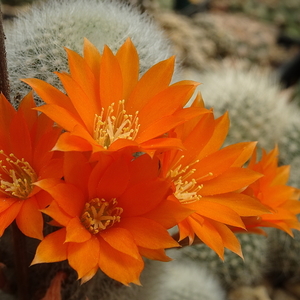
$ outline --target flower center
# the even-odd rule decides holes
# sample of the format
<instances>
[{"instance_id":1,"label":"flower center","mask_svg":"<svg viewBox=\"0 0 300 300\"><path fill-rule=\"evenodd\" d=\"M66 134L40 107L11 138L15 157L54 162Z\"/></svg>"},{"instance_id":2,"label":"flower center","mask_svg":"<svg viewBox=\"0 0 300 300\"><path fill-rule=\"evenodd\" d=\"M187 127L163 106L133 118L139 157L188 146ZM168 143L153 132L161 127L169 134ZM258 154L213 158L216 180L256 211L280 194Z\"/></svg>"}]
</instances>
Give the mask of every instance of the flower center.
<instances>
[{"instance_id":1,"label":"flower center","mask_svg":"<svg viewBox=\"0 0 300 300\"><path fill-rule=\"evenodd\" d=\"M8 196L22 199L26 199L29 195L33 189L33 183L37 180L37 176L35 172L28 162L26 162L23 157L20 161L12 152L8 157L3 150L0 150L0 157L3 157L0 161L0 191Z\"/></svg>"},{"instance_id":2,"label":"flower center","mask_svg":"<svg viewBox=\"0 0 300 300\"><path fill-rule=\"evenodd\" d=\"M94 133L93 138L102 146L106 149L115 141L118 139L123 139L134 140L136 137L140 126L138 122L138 110L134 116L126 113L125 106L125 100L121 100L118 104L117 110L115 112L114 108L115 104L113 102L108 108L106 118L104 115L104 109L103 107L100 115L95 114L94 127Z\"/></svg>"},{"instance_id":3,"label":"flower center","mask_svg":"<svg viewBox=\"0 0 300 300\"><path fill-rule=\"evenodd\" d=\"M192 166L199 162L199 159L185 166L182 166L181 161L184 157L183 154L176 162L171 170L167 173L167 177L171 178L174 184L176 189L174 195L180 202L185 203L189 203L200 200L202 197L198 192L203 188L203 184L198 184L197 180L191 176L195 173L196 169L194 168L191 169ZM204 177L214 175L211 173L209 173Z\"/></svg>"},{"instance_id":4,"label":"flower center","mask_svg":"<svg viewBox=\"0 0 300 300\"><path fill-rule=\"evenodd\" d=\"M117 222L120 222L120 216L123 212L123 208L117 207L117 202L115 197L108 201L104 199L94 198L85 204L84 210L81 216L81 222L90 233L95 234L99 233L101 231L111 227Z\"/></svg>"}]
</instances>

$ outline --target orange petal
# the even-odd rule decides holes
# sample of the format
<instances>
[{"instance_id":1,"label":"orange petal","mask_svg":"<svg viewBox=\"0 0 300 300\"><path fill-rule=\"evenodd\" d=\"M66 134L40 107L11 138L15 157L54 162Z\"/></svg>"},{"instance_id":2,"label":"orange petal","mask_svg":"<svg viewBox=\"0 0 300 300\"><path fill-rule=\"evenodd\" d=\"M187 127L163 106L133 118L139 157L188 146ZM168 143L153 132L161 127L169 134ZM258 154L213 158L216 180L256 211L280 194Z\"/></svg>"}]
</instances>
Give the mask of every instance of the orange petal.
<instances>
[{"instance_id":1,"label":"orange petal","mask_svg":"<svg viewBox=\"0 0 300 300\"><path fill-rule=\"evenodd\" d=\"M132 92L129 98L126 103L126 108L130 114L134 113L141 110L146 104L150 99L168 87L171 81L174 70L174 63L175 57L168 58L170 59L162 61L155 65L150 68L142 77L138 82L135 88Z\"/></svg>"},{"instance_id":2,"label":"orange petal","mask_svg":"<svg viewBox=\"0 0 300 300\"><path fill-rule=\"evenodd\" d=\"M255 147L255 143L239 143L237 144L231 145L209 155L204 158L198 163L195 166L196 171L193 176L200 182L204 182L218 176L230 168L234 163L237 167L237 159L241 160L241 155L249 148L250 144L254 145L250 147L253 152L253 147ZM251 151L247 159L250 157L252 152Z\"/></svg>"},{"instance_id":3,"label":"orange petal","mask_svg":"<svg viewBox=\"0 0 300 300\"><path fill-rule=\"evenodd\" d=\"M118 205L123 208L122 216L126 217L133 216L137 216L142 215L152 210L164 200L171 193L170 186L170 182L165 180L160 180L149 180L135 185L125 190L123 194L119 197L118 201ZM142 199L140 198L142 194Z\"/></svg>"},{"instance_id":4,"label":"orange petal","mask_svg":"<svg viewBox=\"0 0 300 300\"><path fill-rule=\"evenodd\" d=\"M93 235L92 238L82 243L78 243L74 242L68 244L68 251L67 249L68 257L68 261L71 267L77 271L79 279L95 268L98 263L99 259L99 254L100 248L98 239Z\"/></svg>"},{"instance_id":5,"label":"orange petal","mask_svg":"<svg viewBox=\"0 0 300 300\"><path fill-rule=\"evenodd\" d=\"M59 224L66 227L72 217L69 215L61 209L57 203L58 202L52 201L52 203L46 208L41 210L41 211L54 219Z\"/></svg>"},{"instance_id":6,"label":"orange petal","mask_svg":"<svg viewBox=\"0 0 300 300\"><path fill-rule=\"evenodd\" d=\"M96 79L96 84L95 88L99 89L100 66L101 60L101 55L98 50L88 39L84 38L84 58L92 71Z\"/></svg>"},{"instance_id":7,"label":"orange petal","mask_svg":"<svg viewBox=\"0 0 300 300\"><path fill-rule=\"evenodd\" d=\"M110 229L100 232L100 236L112 247L117 250L130 256L136 259L140 259L140 255L137 247L134 241L133 237L128 230L122 228L114 227L110 228Z\"/></svg>"},{"instance_id":8,"label":"orange petal","mask_svg":"<svg viewBox=\"0 0 300 300\"><path fill-rule=\"evenodd\" d=\"M123 81L123 99L127 99L132 91L136 85L138 81L139 75L139 59L137 51L129 37L122 46L121 46L116 54L116 57L119 63L121 69Z\"/></svg>"},{"instance_id":9,"label":"orange petal","mask_svg":"<svg viewBox=\"0 0 300 300\"><path fill-rule=\"evenodd\" d=\"M155 209L144 215L142 216L151 219L158 223L162 225L166 228L169 229L176 225L194 212L195 211L191 210L184 205L182 205L176 198L176 201L170 200L162 201ZM167 213L166 215L166 212L173 212L171 213Z\"/></svg>"},{"instance_id":10,"label":"orange petal","mask_svg":"<svg viewBox=\"0 0 300 300\"><path fill-rule=\"evenodd\" d=\"M64 159L64 178L66 182L74 184L82 190L85 190L87 186L89 177L91 173L92 169L91 165L88 161L88 159L83 153L75 151L65 152Z\"/></svg>"},{"instance_id":11,"label":"orange petal","mask_svg":"<svg viewBox=\"0 0 300 300\"><path fill-rule=\"evenodd\" d=\"M78 217L75 217L70 220L66 226L66 238L65 242L83 243L91 239L91 234L82 224ZM57 221L59 220L54 219Z\"/></svg>"},{"instance_id":12,"label":"orange petal","mask_svg":"<svg viewBox=\"0 0 300 300\"><path fill-rule=\"evenodd\" d=\"M32 265L40 263L55 262L64 261L67 257L67 244L63 243L65 242L66 233L65 229L61 229L59 230L54 232L46 236L41 242L37 248L35 256L31 264Z\"/></svg>"},{"instance_id":13,"label":"orange petal","mask_svg":"<svg viewBox=\"0 0 300 300\"><path fill-rule=\"evenodd\" d=\"M110 277L126 285L130 283L140 284L139 278L140 274L144 267L144 263L142 258L138 259L133 258L133 257L118 251L113 248L107 243L103 240L100 240L100 248L99 265L100 269Z\"/></svg>"},{"instance_id":14,"label":"orange petal","mask_svg":"<svg viewBox=\"0 0 300 300\"><path fill-rule=\"evenodd\" d=\"M128 184L129 180L128 160L123 159L119 159L111 163L111 164L104 172L98 180L96 191L98 195L105 199L117 198L123 193L126 188ZM119 205L122 207L122 204ZM119 175L122 174L122 176Z\"/></svg>"},{"instance_id":15,"label":"orange petal","mask_svg":"<svg viewBox=\"0 0 300 300\"><path fill-rule=\"evenodd\" d=\"M37 202L35 197L34 196L29 199L23 200L23 204L21 209L20 212L16 218L16 222L19 228L22 232L24 235L41 240L43 239L43 218L38 206Z\"/></svg>"},{"instance_id":16,"label":"orange petal","mask_svg":"<svg viewBox=\"0 0 300 300\"><path fill-rule=\"evenodd\" d=\"M241 219L237 213L224 205L218 204L220 203L209 202L201 199L201 200L193 202L194 203L186 204L186 206L190 209L196 211L192 216L195 214L199 214L200 216L212 219L222 223L237 227L244 228L244 225Z\"/></svg>"},{"instance_id":17,"label":"orange petal","mask_svg":"<svg viewBox=\"0 0 300 300\"><path fill-rule=\"evenodd\" d=\"M241 216L257 216L265 213L269 213L269 210L262 204L256 199L247 195L240 193L226 193L222 194L213 196L209 196L201 198L201 201L204 200L208 202L213 202L221 204L231 208L233 210L238 214Z\"/></svg>"},{"instance_id":18,"label":"orange petal","mask_svg":"<svg viewBox=\"0 0 300 300\"><path fill-rule=\"evenodd\" d=\"M5 211L0 214L0 236L2 236L4 231L15 219L20 211L22 207L23 202L22 200L20 201L15 200L15 203L14 203L8 207Z\"/></svg>"},{"instance_id":19,"label":"orange petal","mask_svg":"<svg viewBox=\"0 0 300 300\"><path fill-rule=\"evenodd\" d=\"M245 168L231 168L219 176L211 180L205 182L200 192L202 196L211 195L225 193L237 190L246 186L252 183L258 179L262 177L262 175L249 169Z\"/></svg>"},{"instance_id":20,"label":"orange petal","mask_svg":"<svg viewBox=\"0 0 300 300\"><path fill-rule=\"evenodd\" d=\"M187 108L179 111L172 115L169 115L162 118L156 121L152 124L147 127L146 127L144 131L139 133L136 139L137 142L141 143L152 138L162 135L179 125L195 117L208 112L207 110L199 109Z\"/></svg>"},{"instance_id":21,"label":"orange petal","mask_svg":"<svg viewBox=\"0 0 300 300\"><path fill-rule=\"evenodd\" d=\"M31 138L28 126L26 123L26 119L24 118L23 114L19 113L17 114L16 114L12 120L10 128L11 139L10 137L11 145L11 152L17 157L21 159L22 157L26 161L30 163L32 162L32 145Z\"/></svg>"},{"instance_id":22,"label":"orange petal","mask_svg":"<svg viewBox=\"0 0 300 300\"><path fill-rule=\"evenodd\" d=\"M117 59L113 54L111 50L105 45L104 48L101 62L100 75L100 92L101 106L106 109L113 103L117 104L120 100L124 99L123 98L123 81L121 69L119 63ZM129 76L131 75L126 75Z\"/></svg>"},{"instance_id":23,"label":"orange petal","mask_svg":"<svg viewBox=\"0 0 300 300\"><path fill-rule=\"evenodd\" d=\"M22 81L26 83L32 87L35 91L43 100L45 103L60 106L66 111L70 113L69 114L73 115L78 118L78 115L72 104L72 103L69 98L63 93L59 90L48 83L36 78L33 78L29 79L22 79Z\"/></svg>"},{"instance_id":24,"label":"orange petal","mask_svg":"<svg viewBox=\"0 0 300 300\"><path fill-rule=\"evenodd\" d=\"M230 250L238 255L242 258L243 258L243 256L240 242L239 241L233 232L225 225L217 222L211 221L211 223L218 232L220 235L223 241L224 247L228 248Z\"/></svg>"},{"instance_id":25,"label":"orange petal","mask_svg":"<svg viewBox=\"0 0 300 300\"><path fill-rule=\"evenodd\" d=\"M75 217L80 215L84 207L85 203L85 198L81 190L75 186L71 184L58 182L57 180L50 179L46 179L40 181L35 184L49 193L62 209L71 216Z\"/></svg>"},{"instance_id":26,"label":"orange petal","mask_svg":"<svg viewBox=\"0 0 300 300\"><path fill-rule=\"evenodd\" d=\"M95 95L90 95L86 93L93 93L93 91L87 91L82 88L79 83L77 83L69 74L65 73L59 73L57 74L63 85L73 105L76 110L82 121L79 123L84 123L87 129L90 133L94 127L94 122L95 114L100 114L101 110L99 106L98 100Z\"/></svg>"},{"instance_id":27,"label":"orange petal","mask_svg":"<svg viewBox=\"0 0 300 300\"><path fill-rule=\"evenodd\" d=\"M149 249L141 247L138 247L139 251L142 256L147 258L149 259L161 261L166 262L173 260L165 254L165 250L163 249Z\"/></svg>"},{"instance_id":28,"label":"orange petal","mask_svg":"<svg viewBox=\"0 0 300 300\"><path fill-rule=\"evenodd\" d=\"M225 113L224 115L215 120L215 127L214 132L212 136L209 141L201 151L198 156L198 159L201 159L209 154L219 150L222 145L223 144L228 133L229 125L229 120L228 113Z\"/></svg>"},{"instance_id":29,"label":"orange petal","mask_svg":"<svg viewBox=\"0 0 300 300\"><path fill-rule=\"evenodd\" d=\"M195 89L197 85L194 81L189 81L182 85L173 85L169 87L152 98L139 112L139 120L143 120L140 124L140 132L143 132L150 124L155 122L165 116L173 114L176 111L183 106L183 102L188 101Z\"/></svg>"},{"instance_id":30,"label":"orange petal","mask_svg":"<svg viewBox=\"0 0 300 300\"><path fill-rule=\"evenodd\" d=\"M31 91L23 98L19 105L18 109L18 113L20 113L20 111L26 120L26 123L29 129L33 129L32 128L34 124L37 120L38 119L38 115L37 111L31 109L36 107L33 97L33 92Z\"/></svg>"},{"instance_id":31,"label":"orange petal","mask_svg":"<svg viewBox=\"0 0 300 300\"><path fill-rule=\"evenodd\" d=\"M188 221L190 225L195 233L203 242L217 253L222 260L224 259L224 247L222 239L220 235L213 225L208 221L206 219L204 223L200 225L193 217L188 217Z\"/></svg>"},{"instance_id":32,"label":"orange petal","mask_svg":"<svg viewBox=\"0 0 300 300\"><path fill-rule=\"evenodd\" d=\"M137 245L146 248L153 249L157 249L177 247L178 243L172 239L167 231L164 227L157 223L149 219L138 217L132 217L128 218L122 218L118 226L128 230L132 234L135 241Z\"/></svg>"}]
</instances>

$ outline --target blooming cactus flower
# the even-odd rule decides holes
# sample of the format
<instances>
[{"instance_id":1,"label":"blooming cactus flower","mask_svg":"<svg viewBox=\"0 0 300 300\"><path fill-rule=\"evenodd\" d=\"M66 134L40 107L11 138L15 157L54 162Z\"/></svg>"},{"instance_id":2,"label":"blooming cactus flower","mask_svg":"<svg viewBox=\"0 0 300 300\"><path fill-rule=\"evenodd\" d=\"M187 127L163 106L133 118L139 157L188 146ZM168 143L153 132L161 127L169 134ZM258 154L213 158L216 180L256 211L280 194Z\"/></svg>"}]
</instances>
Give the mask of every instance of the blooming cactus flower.
<instances>
[{"instance_id":1,"label":"blooming cactus flower","mask_svg":"<svg viewBox=\"0 0 300 300\"><path fill-rule=\"evenodd\" d=\"M110 156L102 154L98 162L91 164L86 156L78 152L65 152L64 175L64 180L46 179L39 181L36 185L49 193L54 199L53 203L42 211L54 219L62 228L46 236L38 247L33 263L52 262L61 261L67 259L71 267L75 269L83 282L92 278L99 268L110 277L125 284L134 283L139 284L139 276L144 266L142 256L163 261L171 260L164 253L165 248L177 247L178 243L170 237L167 230L188 215L190 211L182 207L179 202L171 201L167 199L171 192L170 181L158 177L159 164L157 159L151 159L146 153L136 158L126 152L122 151ZM161 218L162 208L165 213L165 217Z\"/></svg>"},{"instance_id":2,"label":"blooming cactus flower","mask_svg":"<svg viewBox=\"0 0 300 300\"><path fill-rule=\"evenodd\" d=\"M174 185L174 196L187 208L195 212L178 224L181 240L188 237L191 245L195 235L216 252L222 259L224 254L224 247L228 248L237 254L242 255L239 243L229 226L245 228L242 217L259 215L269 211L256 199L239 192L262 176L262 175L249 169L243 168L243 164L249 159L255 146L253 142L236 144L220 149L228 132L229 120L227 114L215 120L212 111L208 112L177 127L173 130L173 134L183 141L184 150L173 149L161 155L162 176L171 179ZM194 101L194 106L203 106L200 96Z\"/></svg>"},{"instance_id":3,"label":"blooming cactus flower","mask_svg":"<svg viewBox=\"0 0 300 300\"><path fill-rule=\"evenodd\" d=\"M267 153L264 149L260 161L256 161L256 151L252 156L248 166L248 168L265 175L250 185L243 193L256 197L264 205L269 208L271 213L267 214L263 214L257 218L245 218L244 222L248 231L260 232L261 230L256 227L274 227L284 231L293 236L292 229L296 229L300 230L300 224L296 216L296 215L300 213L300 201L299 203L300 190L296 188L286 185L289 177L290 167L288 166L278 166L278 156L279 152L277 146L271 151Z\"/></svg>"},{"instance_id":4,"label":"blooming cactus flower","mask_svg":"<svg viewBox=\"0 0 300 300\"><path fill-rule=\"evenodd\" d=\"M139 59L136 49L129 38L114 56L109 48L105 47L102 56L91 43L85 40L83 57L68 49L69 65L71 74L63 73L57 73L66 91L67 95L50 85L38 79L27 79L22 81L27 83L36 91L46 104L38 108L67 131L61 135L54 149L65 151L89 151L98 152L106 150L113 151L132 145L138 146L144 151L150 151L181 146L180 140L162 136L169 130L200 113L201 109L196 110L192 108L182 108L188 101L192 95L198 83L191 81L183 81L170 85L174 67L174 58L172 57L153 66L139 79Z\"/></svg>"},{"instance_id":5,"label":"blooming cactus flower","mask_svg":"<svg viewBox=\"0 0 300 300\"><path fill-rule=\"evenodd\" d=\"M31 92L22 101L17 112L1 93L0 98L1 113L0 118L0 190L0 235L2 235L5 229L15 220L20 230L27 236L39 239L43 239L43 219L40 210L50 203L49 195L33 184L44 178L60 178L62 175L62 159L58 157L54 152L50 152L57 140L62 130L57 127L53 127L53 121L44 115L32 110L35 106Z\"/></svg>"}]
</instances>

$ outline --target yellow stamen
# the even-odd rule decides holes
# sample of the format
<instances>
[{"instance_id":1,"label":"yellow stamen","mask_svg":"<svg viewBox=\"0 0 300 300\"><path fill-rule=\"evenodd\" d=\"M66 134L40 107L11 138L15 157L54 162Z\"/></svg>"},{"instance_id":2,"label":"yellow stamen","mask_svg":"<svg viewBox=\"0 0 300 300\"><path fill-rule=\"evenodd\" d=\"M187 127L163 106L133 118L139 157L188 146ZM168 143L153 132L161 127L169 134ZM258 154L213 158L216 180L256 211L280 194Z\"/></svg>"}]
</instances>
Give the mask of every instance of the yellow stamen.
<instances>
[{"instance_id":1,"label":"yellow stamen","mask_svg":"<svg viewBox=\"0 0 300 300\"><path fill-rule=\"evenodd\" d=\"M198 184L198 181L208 176L212 176L214 174L211 172L200 178L196 179L192 177L196 170L195 168L191 169L189 168L199 162L199 160L195 160L195 161L183 167L180 161L184 158L184 154L176 161L171 170L167 173L167 177L171 178L176 188L174 195L180 202L185 203L189 203L200 200L202 197L198 192L203 188L203 184Z\"/></svg>"},{"instance_id":2,"label":"yellow stamen","mask_svg":"<svg viewBox=\"0 0 300 300\"><path fill-rule=\"evenodd\" d=\"M123 139L134 140L136 137L140 126L138 122L138 110L134 116L126 113L125 106L125 99L118 102L118 107L114 115L114 102L108 107L106 117L105 116L104 109L103 107L100 115L95 114L94 127L94 138L98 144L102 145L107 150L111 144L118 139Z\"/></svg>"},{"instance_id":3,"label":"yellow stamen","mask_svg":"<svg viewBox=\"0 0 300 300\"><path fill-rule=\"evenodd\" d=\"M2 155L3 159L0 162L0 191L8 196L22 199L26 199L32 191L33 187L32 183L33 183L37 180L37 176L35 172L28 162L25 161L24 158L18 159L12 152L8 157L3 150L0 150L0 156Z\"/></svg>"},{"instance_id":4,"label":"yellow stamen","mask_svg":"<svg viewBox=\"0 0 300 300\"><path fill-rule=\"evenodd\" d=\"M81 221L87 230L93 234L97 234L101 231L111 227L117 222L120 222L120 216L124 210L121 208L116 206L118 201L114 198L108 201L104 199L94 198L85 204L84 210L81 216Z\"/></svg>"}]
</instances>

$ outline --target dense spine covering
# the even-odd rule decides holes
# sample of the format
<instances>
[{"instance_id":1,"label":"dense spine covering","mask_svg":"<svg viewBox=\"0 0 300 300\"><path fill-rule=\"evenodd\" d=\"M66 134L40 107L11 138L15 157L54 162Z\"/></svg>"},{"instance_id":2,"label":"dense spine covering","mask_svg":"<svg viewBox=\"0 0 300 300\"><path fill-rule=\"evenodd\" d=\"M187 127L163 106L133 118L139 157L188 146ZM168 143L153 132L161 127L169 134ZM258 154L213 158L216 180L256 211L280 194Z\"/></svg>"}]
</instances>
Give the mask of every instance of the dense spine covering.
<instances>
[{"instance_id":1,"label":"dense spine covering","mask_svg":"<svg viewBox=\"0 0 300 300\"><path fill-rule=\"evenodd\" d=\"M44 80L59 87L59 81L53 71L68 71L68 66L64 46L81 54L83 38L89 39L101 52L105 43L115 52L124 42L130 36L137 49L140 59L140 72L143 73L154 64L171 56L171 49L168 41L164 36L162 32L152 21L148 15L142 14L136 9L127 4L116 1L78 0L61 1L55 0L32 6L31 11L25 13L15 20L13 26L6 26L6 40L8 67L10 76L11 98L14 106L18 106L19 101L29 90L28 86L20 82L20 78L27 78L32 77Z\"/></svg>"}]
</instances>

